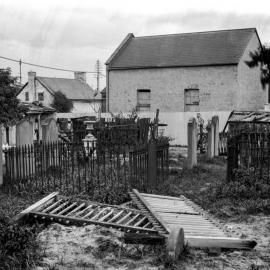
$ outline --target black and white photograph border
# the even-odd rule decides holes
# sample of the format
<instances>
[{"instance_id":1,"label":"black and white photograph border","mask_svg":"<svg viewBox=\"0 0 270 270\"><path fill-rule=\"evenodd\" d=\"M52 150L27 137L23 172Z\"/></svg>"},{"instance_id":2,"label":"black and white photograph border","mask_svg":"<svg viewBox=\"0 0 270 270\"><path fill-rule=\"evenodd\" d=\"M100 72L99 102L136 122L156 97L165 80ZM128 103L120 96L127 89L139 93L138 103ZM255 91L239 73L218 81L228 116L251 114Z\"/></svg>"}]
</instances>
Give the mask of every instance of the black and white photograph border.
<instances>
[{"instance_id":1,"label":"black and white photograph border","mask_svg":"<svg viewBox=\"0 0 270 270\"><path fill-rule=\"evenodd\" d=\"M270 270L270 3L266 0L251 1L177 0L160 1L150 0L98 0L0 0L0 270L135 269L139 270L184 269L229 269Z\"/></svg>"}]
</instances>

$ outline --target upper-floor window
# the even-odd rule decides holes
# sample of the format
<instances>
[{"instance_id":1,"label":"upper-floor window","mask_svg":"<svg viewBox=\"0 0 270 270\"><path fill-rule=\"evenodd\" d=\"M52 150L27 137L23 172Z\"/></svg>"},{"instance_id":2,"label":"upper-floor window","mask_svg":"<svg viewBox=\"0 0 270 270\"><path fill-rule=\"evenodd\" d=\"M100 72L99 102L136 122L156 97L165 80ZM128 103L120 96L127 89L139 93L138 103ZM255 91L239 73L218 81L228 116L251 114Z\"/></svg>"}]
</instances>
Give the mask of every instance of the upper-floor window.
<instances>
[{"instance_id":1,"label":"upper-floor window","mask_svg":"<svg viewBox=\"0 0 270 270\"><path fill-rule=\"evenodd\" d=\"M185 89L184 97L185 101L185 111L192 111L194 112L199 111L199 89L193 89L189 88L191 89Z\"/></svg>"},{"instance_id":2,"label":"upper-floor window","mask_svg":"<svg viewBox=\"0 0 270 270\"><path fill-rule=\"evenodd\" d=\"M45 93L42 92L38 93L38 101L44 101L44 94Z\"/></svg>"},{"instance_id":3,"label":"upper-floor window","mask_svg":"<svg viewBox=\"0 0 270 270\"><path fill-rule=\"evenodd\" d=\"M25 101L29 101L29 92L25 92Z\"/></svg>"},{"instance_id":4,"label":"upper-floor window","mask_svg":"<svg viewBox=\"0 0 270 270\"><path fill-rule=\"evenodd\" d=\"M151 93L150 89L138 89L137 92L137 111L150 111L150 103Z\"/></svg>"}]
</instances>

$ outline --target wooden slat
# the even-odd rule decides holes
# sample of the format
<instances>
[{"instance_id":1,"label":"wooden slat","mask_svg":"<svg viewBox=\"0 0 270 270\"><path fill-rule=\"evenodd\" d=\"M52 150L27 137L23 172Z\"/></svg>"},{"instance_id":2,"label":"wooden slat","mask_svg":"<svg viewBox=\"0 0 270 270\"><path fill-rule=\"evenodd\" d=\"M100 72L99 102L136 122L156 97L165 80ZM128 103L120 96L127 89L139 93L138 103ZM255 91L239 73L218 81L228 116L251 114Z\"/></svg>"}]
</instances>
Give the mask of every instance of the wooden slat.
<instances>
[{"instance_id":1,"label":"wooden slat","mask_svg":"<svg viewBox=\"0 0 270 270\"><path fill-rule=\"evenodd\" d=\"M146 220L146 217L143 217L142 219L137 222L134 226L135 227L137 227L141 224Z\"/></svg>"},{"instance_id":2,"label":"wooden slat","mask_svg":"<svg viewBox=\"0 0 270 270\"><path fill-rule=\"evenodd\" d=\"M68 216L73 215L75 213L80 209L85 206L85 203L83 203L81 204L73 210L66 215Z\"/></svg>"},{"instance_id":3,"label":"wooden slat","mask_svg":"<svg viewBox=\"0 0 270 270\"><path fill-rule=\"evenodd\" d=\"M140 215L141 214L138 214L136 215L125 224L126 225L128 225L135 221Z\"/></svg>"},{"instance_id":4,"label":"wooden slat","mask_svg":"<svg viewBox=\"0 0 270 270\"><path fill-rule=\"evenodd\" d=\"M17 222L27 215L31 212L35 210L37 210L45 204L45 203L54 198L58 195L58 192L53 192L44 198L40 200L34 204L30 206L26 209L21 212L17 215L15 216L13 220L16 222Z\"/></svg>"},{"instance_id":5,"label":"wooden slat","mask_svg":"<svg viewBox=\"0 0 270 270\"><path fill-rule=\"evenodd\" d=\"M80 218L84 218L83 219L88 217L93 214L97 209L98 211L98 207L94 209L86 214L82 217Z\"/></svg>"},{"instance_id":6,"label":"wooden slat","mask_svg":"<svg viewBox=\"0 0 270 270\"><path fill-rule=\"evenodd\" d=\"M103 221L111 215L115 210L116 209L112 209L111 211L101 218L100 217L99 221Z\"/></svg>"},{"instance_id":7,"label":"wooden slat","mask_svg":"<svg viewBox=\"0 0 270 270\"><path fill-rule=\"evenodd\" d=\"M94 216L90 218L92 219L96 219L98 217L104 212L110 208L105 208L103 209Z\"/></svg>"},{"instance_id":8,"label":"wooden slat","mask_svg":"<svg viewBox=\"0 0 270 270\"><path fill-rule=\"evenodd\" d=\"M88 205L87 207L79 212L74 214L73 216L76 217L80 215L86 211L87 210L91 208L92 208L93 205Z\"/></svg>"},{"instance_id":9,"label":"wooden slat","mask_svg":"<svg viewBox=\"0 0 270 270\"><path fill-rule=\"evenodd\" d=\"M169 230L168 226L158 214L154 211L153 211L149 205L140 194L136 189L133 189L132 191L137 197L145 207L151 214L161 225L167 233L170 233L170 228ZM136 204L136 201L135 202Z\"/></svg>"},{"instance_id":10,"label":"wooden slat","mask_svg":"<svg viewBox=\"0 0 270 270\"><path fill-rule=\"evenodd\" d=\"M195 212L183 211L185 210L181 211L177 210L173 211L165 210L167 211L161 210L163 209L158 210L158 207L156 211L158 213L168 214L172 214L185 215L198 215L196 216L200 215L199 213ZM153 209L155 209L154 207Z\"/></svg>"},{"instance_id":11,"label":"wooden slat","mask_svg":"<svg viewBox=\"0 0 270 270\"><path fill-rule=\"evenodd\" d=\"M161 195L153 194L144 193L140 193L141 195L145 197L156 198L162 199L173 200L177 200L181 201L184 200L180 197L165 196Z\"/></svg>"},{"instance_id":12,"label":"wooden slat","mask_svg":"<svg viewBox=\"0 0 270 270\"><path fill-rule=\"evenodd\" d=\"M76 202L72 204L71 205L64 209L60 212L57 214L62 215L63 215L63 213L67 212L67 211L76 205L78 204Z\"/></svg>"},{"instance_id":13,"label":"wooden slat","mask_svg":"<svg viewBox=\"0 0 270 270\"><path fill-rule=\"evenodd\" d=\"M67 200L66 202L64 202L61 204L59 206L49 213L49 214L53 214L60 210L61 209L69 203Z\"/></svg>"},{"instance_id":14,"label":"wooden slat","mask_svg":"<svg viewBox=\"0 0 270 270\"><path fill-rule=\"evenodd\" d=\"M120 216L121 216L121 214L125 211L123 210L121 211L113 217L108 221L109 223L115 220Z\"/></svg>"},{"instance_id":15,"label":"wooden slat","mask_svg":"<svg viewBox=\"0 0 270 270\"><path fill-rule=\"evenodd\" d=\"M193 236L186 236L185 239L189 246L193 247L206 248L214 248L235 249L244 249L248 250L252 249L256 246L257 242L250 240L246 240L237 238L219 237L213 237Z\"/></svg>"},{"instance_id":16,"label":"wooden slat","mask_svg":"<svg viewBox=\"0 0 270 270\"><path fill-rule=\"evenodd\" d=\"M146 223L143 227L143 228L147 228L151 223L152 222L150 222Z\"/></svg>"},{"instance_id":17,"label":"wooden slat","mask_svg":"<svg viewBox=\"0 0 270 270\"><path fill-rule=\"evenodd\" d=\"M127 214L118 221L117 220L117 224L121 224L121 222L122 222L132 214L132 212L130 212Z\"/></svg>"},{"instance_id":18,"label":"wooden slat","mask_svg":"<svg viewBox=\"0 0 270 270\"><path fill-rule=\"evenodd\" d=\"M54 214L49 214L37 212L31 212L30 215L36 216L44 219L48 219L55 218L55 220L61 220L60 222L65 224L67 220L70 224L84 225L82 224L94 224L106 227L110 227L123 230L125 231L129 230L131 231L146 232L155 234L159 234L156 230L152 229L144 228L139 227L135 228L131 226L127 226L120 224L113 223L107 222L100 222L95 220L79 218L74 217L70 217Z\"/></svg>"},{"instance_id":19,"label":"wooden slat","mask_svg":"<svg viewBox=\"0 0 270 270\"><path fill-rule=\"evenodd\" d=\"M58 200L54 203L48 206L44 209L41 210L41 212L45 212L44 213L52 209L57 205L62 202L62 199L61 199L59 200Z\"/></svg>"}]
</instances>

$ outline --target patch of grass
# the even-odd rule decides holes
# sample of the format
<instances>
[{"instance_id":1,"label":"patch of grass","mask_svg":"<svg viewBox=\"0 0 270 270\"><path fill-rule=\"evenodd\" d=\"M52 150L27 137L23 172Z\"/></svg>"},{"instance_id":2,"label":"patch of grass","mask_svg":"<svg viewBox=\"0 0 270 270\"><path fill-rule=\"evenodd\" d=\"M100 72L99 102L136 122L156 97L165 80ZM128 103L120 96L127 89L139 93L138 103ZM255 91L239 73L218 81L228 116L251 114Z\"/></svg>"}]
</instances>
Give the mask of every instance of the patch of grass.
<instances>
[{"instance_id":1,"label":"patch of grass","mask_svg":"<svg viewBox=\"0 0 270 270\"><path fill-rule=\"evenodd\" d=\"M37 260L39 256L37 250L38 245L35 239L38 232L40 231L41 227L36 225L30 226L21 224L17 224L12 221L13 217L27 207L32 204L38 199L42 196L35 194L28 194L28 196L24 194L24 196L6 193L0 190L0 202L1 200L0 209L0 269L30 269L34 265Z\"/></svg>"},{"instance_id":2,"label":"patch of grass","mask_svg":"<svg viewBox=\"0 0 270 270\"><path fill-rule=\"evenodd\" d=\"M248 214L256 214L260 213L269 214L270 212L270 183L267 177L261 177L254 173L252 169L247 170L237 170L235 173L235 180L230 182L225 181L216 183L211 185L208 190L208 194L207 199L205 202L205 207L209 208L221 217L239 216L244 216Z\"/></svg>"},{"instance_id":3,"label":"patch of grass","mask_svg":"<svg viewBox=\"0 0 270 270\"><path fill-rule=\"evenodd\" d=\"M16 224L12 224L6 221L7 220L0 219L0 269L30 269L35 263L35 262L39 256L37 252L38 244L35 239L38 227L34 226L23 226Z\"/></svg>"},{"instance_id":4,"label":"patch of grass","mask_svg":"<svg viewBox=\"0 0 270 270\"><path fill-rule=\"evenodd\" d=\"M227 161L224 157L220 157L209 160L205 155L198 157L198 165L192 169L184 169L177 175L171 175L168 181L162 184L157 188L152 191L162 195L179 196L184 195L207 210L212 214L220 218L227 218L242 219L249 214L257 214L261 213L268 214L270 213L270 200L269 196L270 192L270 183L268 178L262 178L258 175L256 176L252 170L237 171L235 175L235 181L228 183L226 179L226 175Z\"/></svg>"}]
</instances>

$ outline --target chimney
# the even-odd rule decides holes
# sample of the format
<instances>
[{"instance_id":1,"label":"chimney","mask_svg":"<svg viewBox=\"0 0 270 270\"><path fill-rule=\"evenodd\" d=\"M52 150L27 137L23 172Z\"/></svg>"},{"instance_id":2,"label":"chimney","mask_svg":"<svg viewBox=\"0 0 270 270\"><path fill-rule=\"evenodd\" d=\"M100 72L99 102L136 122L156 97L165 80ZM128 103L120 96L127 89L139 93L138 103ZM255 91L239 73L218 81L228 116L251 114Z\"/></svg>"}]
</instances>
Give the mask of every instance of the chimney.
<instances>
[{"instance_id":1,"label":"chimney","mask_svg":"<svg viewBox=\"0 0 270 270\"><path fill-rule=\"evenodd\" d=\"M28 82L29 96L29 100L30 102L35 101L37 100L36 93L36 89L35 82L36 72L30 71L28 73ZM32 97L34 98L32 101Z\"/></svg>"},{"instance_id":2,"label":"chimney","mask_svg":"<svg viewBox=\"0 0 270 270\"><path fill-rule=\"evenodd\" d=\"M74 72L74 77L75 79L80 81L85 84L86 84L86 73L84 72Z\"/></svg>"}]
</instances>

